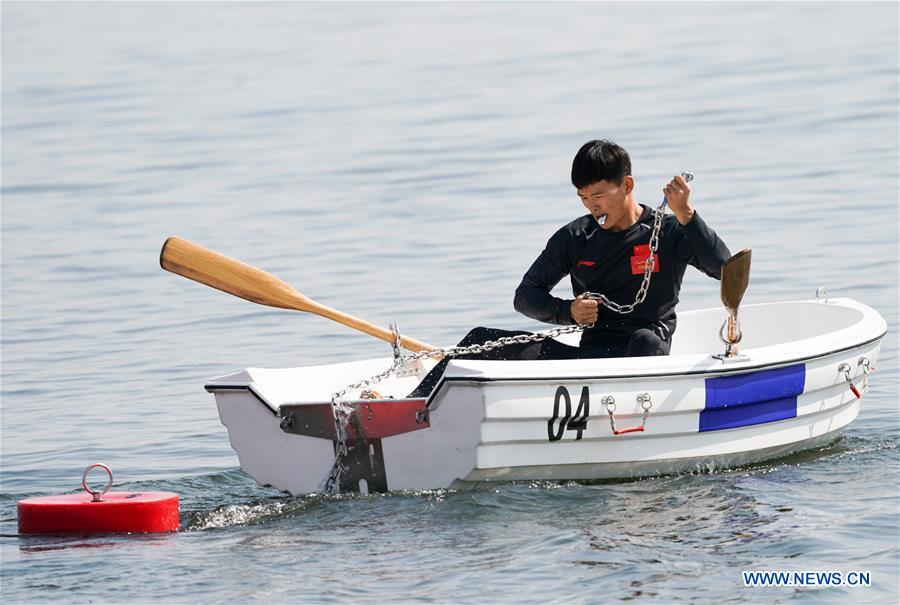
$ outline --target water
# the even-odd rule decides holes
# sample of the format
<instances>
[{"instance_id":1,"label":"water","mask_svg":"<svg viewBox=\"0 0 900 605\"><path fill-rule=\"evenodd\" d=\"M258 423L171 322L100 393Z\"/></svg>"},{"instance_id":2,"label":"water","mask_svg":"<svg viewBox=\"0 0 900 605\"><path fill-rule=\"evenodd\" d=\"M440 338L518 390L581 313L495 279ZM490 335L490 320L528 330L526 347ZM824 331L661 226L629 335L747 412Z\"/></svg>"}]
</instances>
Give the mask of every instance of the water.
<instances>
[{"instance_id":1,"label":"water","mask_svg":"<svg viewBox=\"0 0 900 605\"><path fill-rule=\"evenodd\" d=\"M614 602L898 602L898 555L898 7L892 3L610 4L2 4L2 420L0 518L3 602ZM201 389L206 379L244 366L281 367L384 355L386 345L322 319L256 306L165 273L158 266L159 248L174 233L269 270L315 299L438 345L453 343L474 325L539 329L511 309L512 290L550 233L582 212L567 177L572 155L585 140L598 137L615 139L632 151L639 200L656 205L664 182L682 169L695 172L693 203L734 250L753 247L753 275L746 302L811 298L818 286L861 300L884 314L890 330L860 417L839 442L820 450L748 469L611 484L514 484L470 492L436 492L332 498L292 498L258 485L240 472L211 397ZM182 532L172 536L16 538L15 502L23 497L75 491L82 468L97 460L113 466L119 490L171 490L182 497ZM870 588L753 589L740 584L742 569L870 570ZM691 269L684 284L681 310L717 305L717 284Z\"/></svg>"}]
</instances>

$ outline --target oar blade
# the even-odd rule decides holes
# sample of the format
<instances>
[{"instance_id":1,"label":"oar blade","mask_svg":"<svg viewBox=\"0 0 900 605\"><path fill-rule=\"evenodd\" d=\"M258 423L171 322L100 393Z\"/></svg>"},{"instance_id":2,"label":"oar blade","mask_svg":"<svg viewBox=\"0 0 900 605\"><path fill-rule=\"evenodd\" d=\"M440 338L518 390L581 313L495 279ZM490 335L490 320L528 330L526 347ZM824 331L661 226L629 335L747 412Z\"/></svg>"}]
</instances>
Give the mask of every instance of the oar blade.
<instances>
[{"instance_id":1,"label":"oar blade","mask_svg":"<svg viewBox=\"0 0 900 605\"><path fill-rule=\"evenodd\" d=\"M721 278L721 299L726 308L731 312L735 312L739 306L749 283L751 259L751 249L745 249L730 258L722 267Z\"/></svg>"},{"instance_id":2,"label":"oar blade","mask_svg":"<svg viewBox=\"0 0 900 605\"><path fill-rule=\"evenodd\" d=\"M166 239L160 254L160 264L163 269L249 301L268 306L314 313L389 342L393 342L395 337L392 331L326 306L312 300L281 280L265 271L176 236ZM435 347L413 338L401 336L400 345L412 351L432 351Z\"/></svg>"},{"instance_id":3,"label":"oar blade","mask_svg":"<svg viewBox=\"0 0 900 605\"><path fill-rule=\"evenodd\" d=\"M273 307L306 311L311 311L312 301L281 280L262 270L179 237L174 236L167 239L162 248L160 255L160 264L163 269L252 302Z\"/></svg>"}]
</instances>

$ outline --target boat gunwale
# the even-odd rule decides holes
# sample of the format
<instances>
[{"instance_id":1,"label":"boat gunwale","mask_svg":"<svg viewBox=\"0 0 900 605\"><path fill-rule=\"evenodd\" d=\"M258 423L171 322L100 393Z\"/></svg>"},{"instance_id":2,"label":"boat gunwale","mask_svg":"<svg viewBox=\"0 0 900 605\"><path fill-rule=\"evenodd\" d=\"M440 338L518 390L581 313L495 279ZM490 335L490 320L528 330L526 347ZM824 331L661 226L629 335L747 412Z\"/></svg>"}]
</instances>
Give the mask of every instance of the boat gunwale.
<instances>
[{"instance_id":1,"label":"boat gunwale","mask_svg":"<svg viewBox=\"0 0 900 605\"><path fill-rule=\"evenodd\" d=\"M629 380L648 378L658 378L707 375L716 376L731 374L739 374L755 371L781 368L800 363L818 360L873 344L882 340L887 332L886 328L880 335L845 347L803 357L799 357L771 363L758 363L754 365L731 365L723 361L720 367L694 370L607 375L603 375L539 376L495 377L489 376L443 376L430 395L427 402L428 409L437 409L430 406L448 383L468 384L491 383L520 383L574 381L606 381Z\"/></svg>"},{"instance_id":2,"label":"boat gunwale","mask_svg":"<svg viewBox=\"0 0 900 605\"><path fill-rule=\"evenodd\" d=\"M254 397L260 403L271 412L273 416L278 417L280 414L280 405L276 407L269 403L254 387L254 383L244 384L230 384L210 383L203 386L206 391L215 395L217 391L249 391Z\"/></svg>"},{"instance_id":3,"label":"boat gunwale","mask_svg":"<svg viewBox=\"0 0 900 605\"><path fill-rule=\"evenodd\" d=\"M461 385L470 384L476 385L487 383L522 383L570 381L607 381L706 375L713 376L744 373L764 369L775 369L789 366L798 363L818 360L866 346L881 341L887 333L886 328L880 335L845 347L814 355L771 363L764 363L753 365L729 365L724 361L720 367L697 370L660 372L648 372L624 375L564 376L534 376L502 377L480 376L443 376L427 399L426 405L431 411L434 400L453 383ZM323 403L318 401L285 402L277 406L272 405L263 395L254 388L255 382L245 383L208 383L203 387L206 391L214 394L218 391L247 391L277 418L280 414L281 405Z\"/></svg>"}]
</instances>

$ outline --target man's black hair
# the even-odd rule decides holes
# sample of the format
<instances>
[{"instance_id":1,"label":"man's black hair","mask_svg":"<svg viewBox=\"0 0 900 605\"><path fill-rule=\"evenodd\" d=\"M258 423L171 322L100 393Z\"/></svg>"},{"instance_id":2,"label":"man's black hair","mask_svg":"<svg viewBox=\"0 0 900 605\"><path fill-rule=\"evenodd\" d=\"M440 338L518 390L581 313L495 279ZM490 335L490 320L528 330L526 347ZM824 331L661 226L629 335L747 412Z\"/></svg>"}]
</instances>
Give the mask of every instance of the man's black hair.
<instances>
[{"instance_id":1,"label":"man's black hair","mask_svg":"<svg viewBox=\"0 0 900 605\"><path fill-rule=\"evenodd\" d=\"M607 140L591 140L583 145L577 153L573 161L571 176L573 185L578 189L599 181L605 180L619 184L625 176L631 175L631 163L629 155L625 149Z\"/></svg>"}]
</instances>

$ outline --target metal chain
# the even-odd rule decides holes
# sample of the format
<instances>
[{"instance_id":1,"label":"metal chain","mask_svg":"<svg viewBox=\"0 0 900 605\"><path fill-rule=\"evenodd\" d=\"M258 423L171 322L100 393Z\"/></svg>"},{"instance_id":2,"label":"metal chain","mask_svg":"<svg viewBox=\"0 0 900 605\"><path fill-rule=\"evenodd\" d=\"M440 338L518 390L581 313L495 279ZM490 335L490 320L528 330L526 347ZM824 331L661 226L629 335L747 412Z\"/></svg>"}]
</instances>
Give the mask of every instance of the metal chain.
<instances>
[{"instance_id":1,"label":"metal chain","mask_svg":"<svg viewBox=\"0 0 900 605\"><path fill-rule=\"evenodd\" d=\"M652 274L655 268L656 262L656 254L659 244L659 235L666 202L664 201L654 212L654 222L649 247L650 253L645 263L644 275L636 297L633 303L626 305L621 305L611 300L605 294L598 294L594 295L595 299L601 301L603 305L615 312L622 314L627 314L632 312L636 306L644 301L648 292Z\"/></svg>"},{"instance_id":2,"label":"metal chain","mask_svg":"<svg viewBox=\"0 0 900 605\"><path fill-rule=\"evenodd\" d=\"M454 346L412 353L395 358L391 366L382 372L371 377L351 384L332 395L331 404L336 430L335 458L331 469L323 484L323 492L328 493L339 493L341 475L345 469L340 461L346 455L349 449L346 437L346 428L349 423L353 408L341 401L347 392L376 384L392 375L400 368L412 362L428 358L443 357L454 357L462 355L476 354L512 344L525 344L572 333L581 332L590 325L577 324L551 329L543 332L505 337L483 343L466 346Z\"/></svg>"},{"instance_id":3,"label":"metal chain","mask_svg":"<svg viewBox=\"0 0 900 605\"><path fill-rule=\"evenodd\" d=\"M603 294L594 295L595 299L601 301L608 309L621 314L627 314L633 312L634 308L644 301L648 292L652 274L656 265L656 255L659 245L659 236L661 229L663 216L668 202L664 196L662 203L654 210L654 221L649 246L649 256L645 262L644 275L634 302L627 305L621 305L611 300ZM693 180L693 173L683 172L681 176L688 182Z\"/></svg>"},{"instance_id":4,"label":"metal chain","mask_svg":"<svg viewBox=\"0 0 900 605\"><path fill-rule=\"evenodd\" d=\"M332 398L332 411L335 423L336 430L335 449L335 457L331 468L328 475L323 482L322 491L329 494L335 494L340 493L340 478L342 473L346 469L341 462L342 458L347 454L349 450L346 437L346 428L349 424L352 408Z\"/></svg>"},{"instance_id":5,"label":"metal chain","mask_svg":"<svg viewBox=\"0 0 900 605\"><path fill-rule=\"evenodd\" d=\"M331 469L325 480L322 488L325 493L339 493L341 475L345 469L341 463L341 459L347 454L349 449L346 436L346 429L349 423L353 408L340 400L347 392L356 389L361 389L384 380L405 364L413 355L395 358L394 363L386 370L369 378L349 385L332 395L331 406L336 429L335 458Z\"/></svg>"},{"instance_id":6,"label":"metal chain","mask_svg":"<svg viewBox=\"0 0 900 605\"><path fill-rule=\"evenodd\" d=\"M380 382L393 374L400 368L411 362L428 358L439 358L481 353L513 344L525 344L572 333L582 332L594 324L575 324L530 334L502 337L495 340L463 347L455 346L423 351L395 357L392 365L381 373L349 385L332 395L331 404L336 427L335 458L331 470L325 480L323 489L327 493L339 493L340 477L345 469L341 463L341 458L349 452L346 437L346 430L353 408L340 401L348 391L364 388ZM661 228L667 200L664 196L662 203L654 210L654 219L649 246L650 253L646 262L643 279L633 303L626 305L620 305L600 293L593 296L612 311L622 314L630 313L645 300L656 263L655 255L658 249ZM693 174L685 172L682 177L689 182L693 179Z\"/></svg>"}]
</instances>

